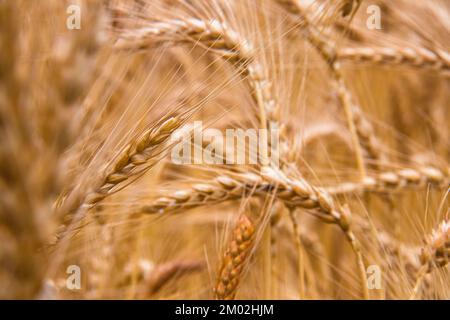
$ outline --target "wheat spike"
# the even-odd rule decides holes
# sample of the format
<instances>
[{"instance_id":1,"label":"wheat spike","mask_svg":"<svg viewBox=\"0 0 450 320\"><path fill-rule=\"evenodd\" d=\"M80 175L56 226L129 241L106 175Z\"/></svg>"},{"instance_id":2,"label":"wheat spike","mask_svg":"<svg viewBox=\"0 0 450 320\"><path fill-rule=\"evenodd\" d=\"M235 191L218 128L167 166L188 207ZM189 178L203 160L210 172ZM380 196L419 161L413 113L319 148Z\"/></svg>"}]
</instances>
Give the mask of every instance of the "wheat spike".
<instances>
[{"instance_id":1,"label":"wheat spike","mask_svg":"<svg viewBox=\"0 0 450 320\"><path fill-rule=\"evenodd\" d=\"M70 195L66 201L61 203L58 211L63 217L63 224L59 226L58 234L56 236L57 241L67 232L67 228L73 221L80 208L88 209L93 207L105 198L113 194L118 191L117 187L127 180L134 176L141 174L153 166L158 160L156 151L166 143L173 132L180 127L183 122L181 117L171 117L140 135L139 138L125 146L116 158L110 168L105 170L104 177L93 190L84 196L77 193ZM84 215L84 213L76 217L79 221Z\"/></svg>"},{"instance_id":2,"label":"wheat spike","mask_svg":"<svg viewBox=\"0 0 450 320\"><path fill-rule=\"evenodd\" d=\"M235 297L243 271L249 261L254 243L256 230L255 226L246 215L241 215L233 232L232 237L225 251L218 274L217 281L214 291L217 299L222 300L233 300Z\"/></svg>"}]
</instances>

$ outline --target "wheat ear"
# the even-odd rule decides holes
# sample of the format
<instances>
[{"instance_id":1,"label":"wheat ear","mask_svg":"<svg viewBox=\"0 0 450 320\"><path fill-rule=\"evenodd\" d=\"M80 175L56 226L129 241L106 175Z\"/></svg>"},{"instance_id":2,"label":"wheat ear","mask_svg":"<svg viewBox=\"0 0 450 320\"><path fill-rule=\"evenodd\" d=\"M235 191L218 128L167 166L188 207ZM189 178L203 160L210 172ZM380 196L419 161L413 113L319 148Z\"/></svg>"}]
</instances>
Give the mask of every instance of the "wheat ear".
<instances>
[{"instance_id":1,"label":"wheat ear","mask_svg":"<svg viewBox=\"0 0 450 320\"><path fill-rule=\"evenodd\" d=\"M152 159L156 160L156 149L164 144L175 130L179 128L183 122L180 117L171 117L155 127L147 130L135 141L129 144L123 148L119 155L115 160L111 169L106 174L104 179L98 188L87 196L84 203L89 206L93 206L116 191L115 187L136 174L141 172L137 171L147 169L153 165Z\"/></svg>"},{"instance_id":2,"label":"wheat ear","mask_svg":"<svg viewBox=\"0 0 450 320\"><path fill-rule=\"evenodd\" d=\"M396 191L400 191L412 188L422 188L429 185L440 188L450 188L450 167L446 171L434 167L426 166L422 167L414 168L404 168L393 171L388 171L374 175L368 176L360 182L353 183L351 182L343 183L337 186L325 188L329 193L335 195L353 194L369 192L380 193L392 193Z\"/></svg>"},{"instance_id":3,"label":"wheat ear","mask_svg":"<svg viewBox=\"0 0 450 320\"><path fill-rule=\"evenodd\" d=\"M246 215L242 215L239 219L233 233L231 240L228 244L222 260L218 275L217 282L215 286L214 291L216 298L220 300L234 300L244 268L247 266L255 240L255 233L256 229L254 224Z\"/></svg>"},{"instance_id":4,"label":"wheat ear","mask_svg":"<svg viewBox=\"0 0 450 320\"><path fill-rule=\"evenodd\" d=\"M280 173L272 168L264 168L261 175L250 173L220 175L211 181L195 184L188 188L178 190L157 198L146 204L138 207L134 212L138 214L166 214L212 204L216 204L231 200L239 199L243 196L266 196L274 193L276 197L291 207L297 207L309 209L318 207L318 197L315 193L323 191L330 195L336 196L367 192L384 193L403 190L407 188L416 188L431 185L446 188L450 187L450 171L446 173L436 168L430 167L424 167L417 169L407 168L366 177L362 182L354 183L345 183L332 187L316 188L311 186L306 180L299 178L294 180L288 178L281 174L281 178L277 177Z\"/></svg>"},{"instance_id":5,"label":"wheat ear","mask_svg":"<svg viewBox=\"0 0 450 320\"><path fill-rule=\"evenodd\" d=\"M60 207L58 212L64 214L63 223L60 227L57 237L58 240L66 231L68 225L73 221L74 215L81 207L88 208L92 208L105 198L113 194L119 190L119 185L132 177L143 173L158 161L156 152L169 138L174 131L180 127L183 122L182 117L172 117L159 124L143 133L139 138L125 146L119 154L114 160L111 166L105 170L102 180L98 184L93 190L87 193L81 201L76 197L80 195L73 196Z\"/></svg>"},{"instance_id":6,"label":"wheat ear","mask_svg":"<svg viewBox=\"0 0 450 320\"><path fill-rule=\"evenodd\" d=\"M450 221L445 220L426 238L426 245L422 249L420 257L421 263L422 265L417 275L416 281L410 299L414 299L419 291L421 283L426 274L431 273L434 269L443 268L449 264L450 260Z\"/></svg>"},{"instance_id":7,"label":"wheat ear","mask_svg":"<svg viewBox=\"0 0 450 320\"><path fill-rule=\"evenodd\" d=\"M418 69L435 70L441 72L448 77L450 74L450 53L442 50L432 50L420 47L415 48L411 47L402 48L384 47L377 48L375 47L359 47L355 48L342 48L337 51L336 59L344 62L359 63L366 63L386 65L410 66Z\"/></svg>"}]
</instances>

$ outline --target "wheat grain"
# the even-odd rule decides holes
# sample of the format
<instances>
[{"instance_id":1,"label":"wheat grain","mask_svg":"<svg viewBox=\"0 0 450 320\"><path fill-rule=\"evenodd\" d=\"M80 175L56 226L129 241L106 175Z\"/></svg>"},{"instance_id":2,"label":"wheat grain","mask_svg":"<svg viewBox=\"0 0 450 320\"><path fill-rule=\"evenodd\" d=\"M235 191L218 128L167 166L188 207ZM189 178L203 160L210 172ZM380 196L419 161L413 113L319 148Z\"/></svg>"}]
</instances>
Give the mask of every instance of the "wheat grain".
<instances>
[{"instance_id":1,"label":"wheat grain","mask_svg":"<svg viewBox=\"0 0 450 320\"><path fill-rule=\"evenodd\" d=\"M332 187L314 188L303 179L292 180L271 168L265 168L262 176L252 173L247 173L228 175L221 175L212 181L207 181L193 185L191 188L178 190L172 193L168 193L136 209L135 213L153 214L157 213L164 214L212 204L216 204L246 196L267 196L274 192L276 197L293 207L316 208L320 206L319 199L321 190L333 195L355 194L365 192L386 193L400 191L409 188L417 188L429 185L445 188L450 187L450 176L437 168L428 167L417 169L407 168L366 177L362 182L353 183L348 182Z\"/></svg>"}]
</instances>

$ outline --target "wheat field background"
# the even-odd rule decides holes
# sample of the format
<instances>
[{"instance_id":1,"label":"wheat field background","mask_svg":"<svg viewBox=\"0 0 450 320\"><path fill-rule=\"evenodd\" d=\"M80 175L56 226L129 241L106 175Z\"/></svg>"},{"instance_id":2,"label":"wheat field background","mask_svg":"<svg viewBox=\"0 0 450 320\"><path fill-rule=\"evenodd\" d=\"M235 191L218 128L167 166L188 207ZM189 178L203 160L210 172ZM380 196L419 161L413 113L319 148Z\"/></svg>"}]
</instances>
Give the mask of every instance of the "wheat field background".
<instances>
[{"instance_id":1,"label":"wheat field background","mask_svg":"<svg viewBox=\"0 0 450 320\"><path fill-rule=\"evenodd\" d=\"M409 0L76 0L0 0L0 299L450 299L450 253L450 2L446 0L413 1ZM177 164L173 160L174 135L196 121L224 133L228 129L279 129L279 164L260 160L255 164ZM70 5L80 9L80 28L69 28ZM249 143L232 152L250 155ZM194 145L201 151L207 145Z\"/></svg>"}]
</instances>

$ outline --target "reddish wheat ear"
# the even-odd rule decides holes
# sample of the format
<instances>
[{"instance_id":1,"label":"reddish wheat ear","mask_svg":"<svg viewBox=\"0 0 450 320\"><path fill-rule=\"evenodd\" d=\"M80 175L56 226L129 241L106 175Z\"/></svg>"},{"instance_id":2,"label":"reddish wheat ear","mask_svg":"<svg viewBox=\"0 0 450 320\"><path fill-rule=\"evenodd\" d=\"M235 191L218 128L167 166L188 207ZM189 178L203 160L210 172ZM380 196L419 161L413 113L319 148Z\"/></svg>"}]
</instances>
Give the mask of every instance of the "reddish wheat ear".
<instances>
[{"instance_id":1,"label":"reddish wheat ear","mask_svg":"<svg viewBox=\"0 0 450 320\"><path fill-rule=\"evenodd\" d=\"M229 243L224 254L218 274L217 282L214 291L217 299L222 300L234 300L244 269L248 264L255 239L255 226L246 215L242 215L239 219L236 225Z\"/></svg>"}]
</instances>

